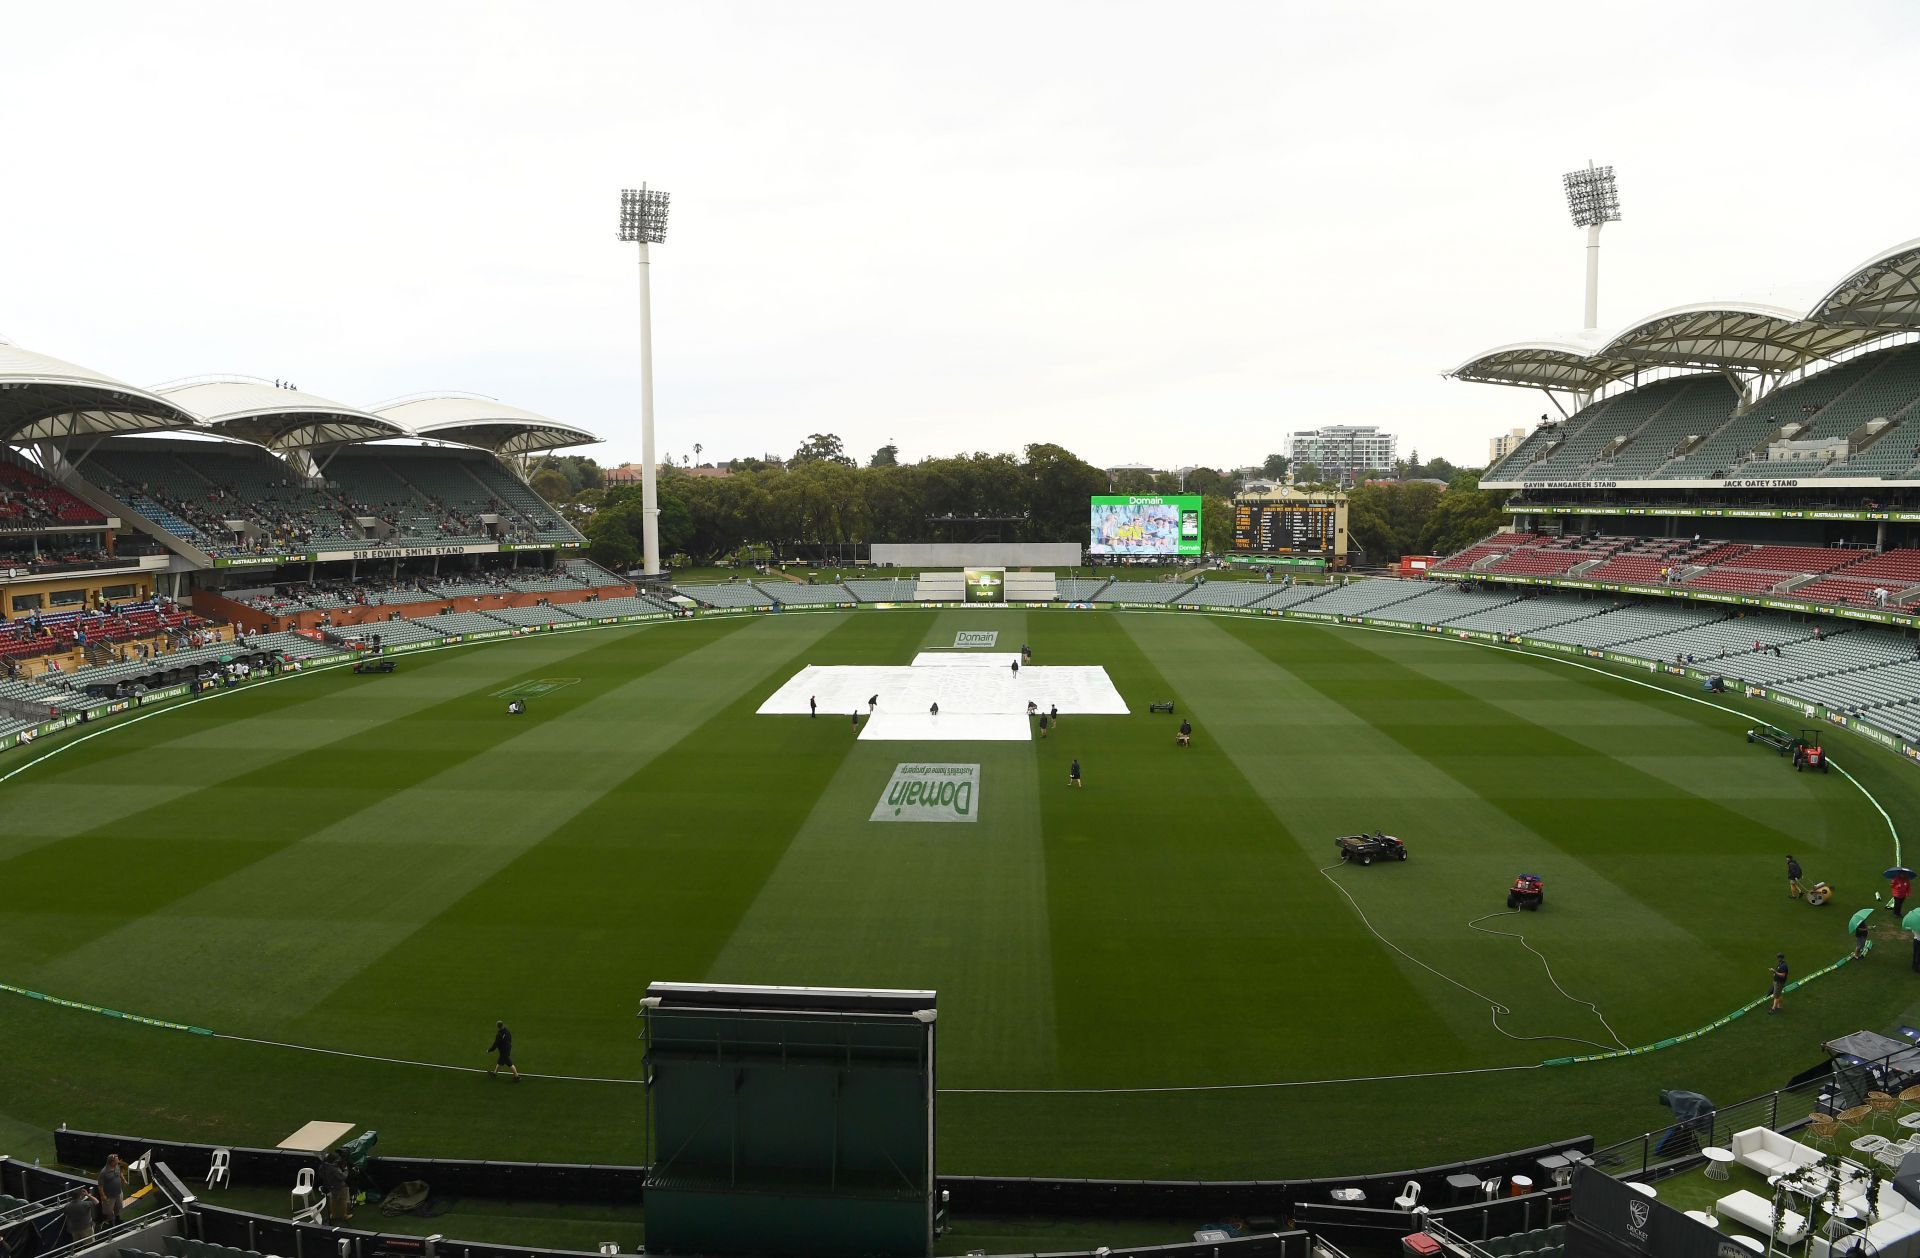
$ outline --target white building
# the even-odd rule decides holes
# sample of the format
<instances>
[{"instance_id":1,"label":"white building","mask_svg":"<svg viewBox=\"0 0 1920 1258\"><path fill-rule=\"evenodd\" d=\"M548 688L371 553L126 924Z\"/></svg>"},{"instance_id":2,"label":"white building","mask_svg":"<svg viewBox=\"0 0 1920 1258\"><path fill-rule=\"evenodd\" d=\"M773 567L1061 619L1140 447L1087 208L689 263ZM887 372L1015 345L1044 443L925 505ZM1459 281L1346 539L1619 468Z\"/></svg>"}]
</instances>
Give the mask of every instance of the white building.
<instances>
[{"instance_id":1,"label":"white building","mask_svg":"<svg viewBox=\"0 0 1920 1258\"><path fill-rule=\"evenodd\" d=\"M1312 431L1288 434L1289 458L1295 468L1304 463L1315 465L1326 480L1352 481L1359 473L1372 469L1392 470L1396 457L1397 437L1372 425L1329 425Z\"/></svg>"},{"instance_id":2,"label":"white building","mask_svg":"<svg viewBox=\"0 0 1920 1258\"><path fill-rule=\"evenodd\" d=\"M1509 454L1523 442L1527 435L1527 430L1520 428L1511 428L1507 434L1495 436L1489 439L1489 457L1487 466L1491 467Z\"/></svg>"}]
</instances>

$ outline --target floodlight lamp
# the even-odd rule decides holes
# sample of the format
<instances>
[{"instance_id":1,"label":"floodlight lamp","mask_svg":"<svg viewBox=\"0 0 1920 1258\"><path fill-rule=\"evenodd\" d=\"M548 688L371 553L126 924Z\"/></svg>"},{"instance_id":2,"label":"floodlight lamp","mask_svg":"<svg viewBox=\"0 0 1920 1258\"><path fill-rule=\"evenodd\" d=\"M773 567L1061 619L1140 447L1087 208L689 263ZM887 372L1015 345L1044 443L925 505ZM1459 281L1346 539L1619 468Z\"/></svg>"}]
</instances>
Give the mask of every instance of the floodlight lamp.
<instances>
[{"instance_id":1,"label":"floodlight lamp","mask_svg":"<svg viewBox=\"0 0 1920 1258\"><path fill-rule=\"evenodd\" d=\"M1586 169L1568 172L1562 177L1570 213L1576 227L1593 227L1621 219L1619 196L1613 167L1595 167L1591 162Z\"/></svg>"},{"instance_id":2,"label":"floodlight lamp","mask_svg":"<svg viewBox=\"0 0 1920 1258\"><path fill-rule=\"evenodd\" d=\"M623 242L660 243L664 241L669 207L669 193L647 189L643 183L641 189L622 189L619 239Z\"/></svg>"}]
</instances>

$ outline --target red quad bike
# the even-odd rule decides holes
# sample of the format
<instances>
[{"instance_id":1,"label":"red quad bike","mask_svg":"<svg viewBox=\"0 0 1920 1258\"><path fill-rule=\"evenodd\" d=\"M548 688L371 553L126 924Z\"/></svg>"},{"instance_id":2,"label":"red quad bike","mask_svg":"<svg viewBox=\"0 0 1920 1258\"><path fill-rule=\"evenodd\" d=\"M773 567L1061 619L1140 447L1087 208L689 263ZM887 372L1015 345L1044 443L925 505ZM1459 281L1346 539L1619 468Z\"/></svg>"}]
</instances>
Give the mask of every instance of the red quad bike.
<instances>
[{"instance_id":1,"label":"red quad bike","mask_svg":"<svg viewBox=\"0 0 1920 1258\"><path fill-rule=\"evenodd\" d=\"M1507 893L1507 908L1512 909L1524 909L1536 911L1541 907L1544 901L1544 886L1542 877L1534 874L1523 873L1516 876Z\"/></svg>"}]
</instances>

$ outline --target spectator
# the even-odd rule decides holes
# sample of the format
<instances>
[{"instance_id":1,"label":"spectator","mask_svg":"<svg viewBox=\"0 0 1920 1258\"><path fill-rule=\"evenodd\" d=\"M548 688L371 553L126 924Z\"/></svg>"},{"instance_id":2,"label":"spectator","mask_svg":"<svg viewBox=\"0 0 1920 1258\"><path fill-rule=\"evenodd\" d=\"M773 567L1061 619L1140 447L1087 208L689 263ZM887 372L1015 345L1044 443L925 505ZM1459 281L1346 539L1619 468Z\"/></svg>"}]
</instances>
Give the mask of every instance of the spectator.
<instances>
[{"instance_id":1,"label":"spectator","mask_svg":"<svg viewBox=\"0 0 1920 1258\"><path fill-rule=\"evenodd\" d=\"M117 1154L110 1153L97 1179L101 1217L106 1226L110 1227L120 1222L125 1193L125 1181L123 1164Z\"/></svg>"},{"instance_id":2,"label":"spectator","mask_svg":"<svg viewBox=\"0 0 1920 1258\"><path fill-rule=\"evenodd\" d=\"M91 1238L95 1229L97 1200L87 1188L81 1188L76 1190L64 1209L63 1217L69 1241L83 1241Z\"/></svg>"}]
</instances>

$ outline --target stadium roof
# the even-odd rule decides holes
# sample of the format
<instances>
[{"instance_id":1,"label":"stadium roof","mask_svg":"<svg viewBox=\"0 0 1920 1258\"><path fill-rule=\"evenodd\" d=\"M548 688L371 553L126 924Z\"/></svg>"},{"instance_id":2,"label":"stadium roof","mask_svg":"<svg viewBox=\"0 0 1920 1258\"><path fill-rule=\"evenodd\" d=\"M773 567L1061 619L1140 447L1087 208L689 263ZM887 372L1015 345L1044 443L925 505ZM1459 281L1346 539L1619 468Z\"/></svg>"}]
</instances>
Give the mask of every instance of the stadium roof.
<instances>
[{"instance_id":1,"label":"stadium roof","mask_svg":"<svg viewBox=\"0 0 1920 1258\"><path fill-rule=\"evenodd\" d=\"M434 394L405 398L375 408L373 413L404 426L419 438L459 443L485 449L501 457L525 455L601 442L601 438L591 432L480 396L469 394Z\"/></svg>"},{"instance_id":2,"label":"stadium roof","mask_svg":"<svg viewBox=\"0 0 1920 1258\"><path fill-rule=\"evenodd\" d=\"M1882 253L1854 271L1806 314L1784 306L1748 301L1707 302L1674 307L1631 324L1608 338L1589 331L1559 339L1511 344L1477 355L1446 374L1452 378L1520 386L1590 392L1647 368L1686 368L1775 375L1793 371L1892 333L1920 329L1920 239Z\"/></svg>"},{"instance_id":3,"label":"stadium roof","mask_svg":"<svg viewBox=\"0 0 1920 1258\"><path fill-rule=\"evenodd\" d=\"M1683 306L1660 312L1618 333L1600 353L1646 366L1667 366L1766 372L1785 372L1883 334L1871 328L1834 326L1807 319L1789 308L1753 303L1725 302Z\"/></svg>"},{"instance_id":4,"label":"stadium roof","mask_svg":"<svg viewBox=\"0 0 1920 1258\"><path fill-rule=\"evenodd\" d=\"M1920 239L1915 239L1883 252L1854 270L1814 307L1812 318L1876 329L1883 333L1920 329Z\"/></svg>"},{"instance_id":5,"label":"stadium roof","mask_svg":"<svg viewBox=\"0 0 1920 1258\"><path fill-rule=\"evenodd\" d=\"M241 439L284 453L411 434L399 423L332 401L249 377L202 377L160 386L157 392L201 420L206 429L224 436Z\"/></svg>"},{"instance_id":6,"label":"stadium roof","mask_svg":"<svg viewBox=\"0 0 1920 1258\"><path fill-rule=\"evenodd\" d=\"M88 434L129 433L194 427L194 416L158 395L91 370L0 341L0 442L26 442Z\"/></svg>"},{"instance_id":7,"label":"stadium roof","mask_svg":"<svg viewBox=\"0 0 1920 1258\"><path fill-rule=\"evenodd\" d=\"M1501 346L1470 359L1447 373L1448 377L1480 382L1587 392L1631 375L1636 364L1600 355L1603 344L1597 334L1580 334L1566 339L1522 342Z\"/></svg>"}]
</instances>

